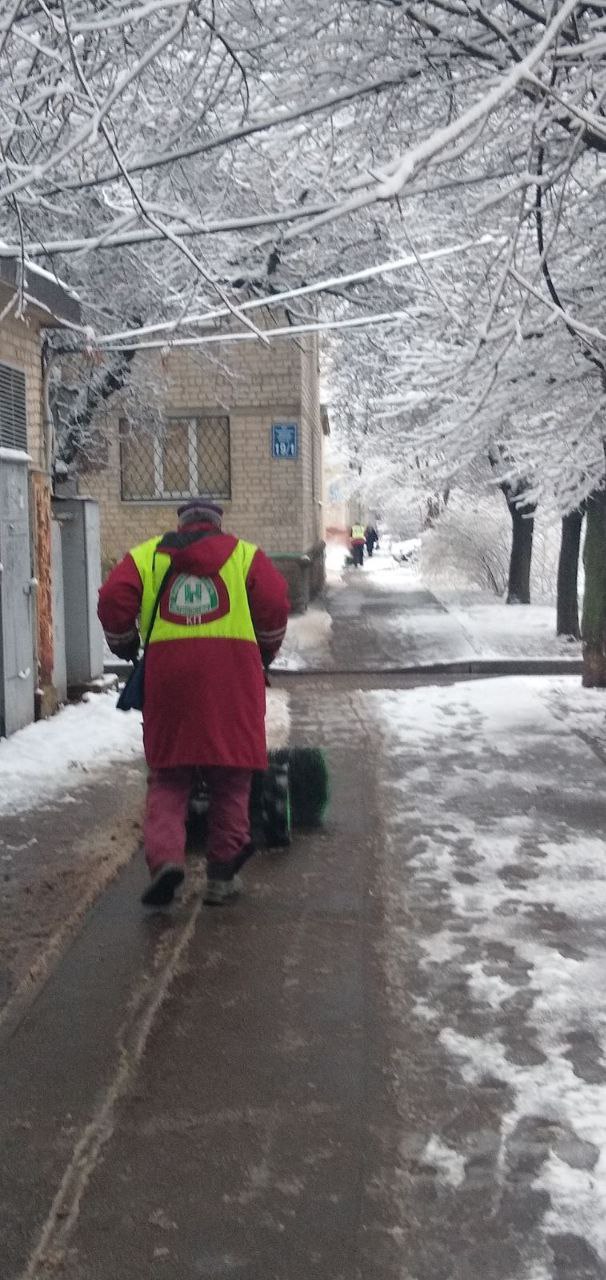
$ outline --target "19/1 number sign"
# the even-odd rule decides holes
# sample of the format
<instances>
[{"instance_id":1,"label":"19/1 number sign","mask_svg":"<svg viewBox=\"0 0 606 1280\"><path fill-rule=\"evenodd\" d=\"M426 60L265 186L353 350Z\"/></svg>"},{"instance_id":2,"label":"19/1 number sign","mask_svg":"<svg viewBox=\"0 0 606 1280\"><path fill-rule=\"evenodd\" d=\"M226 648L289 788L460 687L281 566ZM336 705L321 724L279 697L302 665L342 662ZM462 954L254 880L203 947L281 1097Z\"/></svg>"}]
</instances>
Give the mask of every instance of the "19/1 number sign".
<instances>
[{"instance_id":1,"label":"19/1 number sign","mask_svg":"<svg viewBox=\"0 0 606 1280\"><path fill-rule=\"evenodd\" d=\"M298 428L296 423L277 423L272 425L271 442L272 457L276 459L296 459L298 455Z\"/></svg>"}]
</instances>

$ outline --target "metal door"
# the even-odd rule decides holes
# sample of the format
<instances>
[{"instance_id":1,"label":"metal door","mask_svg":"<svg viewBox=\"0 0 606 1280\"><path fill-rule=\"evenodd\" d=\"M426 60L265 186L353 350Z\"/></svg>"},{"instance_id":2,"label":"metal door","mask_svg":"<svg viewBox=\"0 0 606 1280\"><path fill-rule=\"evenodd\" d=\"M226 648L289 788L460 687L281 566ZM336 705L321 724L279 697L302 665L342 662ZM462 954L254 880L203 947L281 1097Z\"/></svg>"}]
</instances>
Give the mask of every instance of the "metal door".
<instances>
[{"instance_id":1,"label":"metal door","mask_svg":"<svg viewBox=\"0 0 606 1280\"><path fill-rule=\"evenodd\" d=\"M35 584L32 578L28 500L28 468L26 459L11 459L9 450L1 450L0 456L0 734L9 735L32 721L34 717L34 699L33 592Z\"/></svg>"}]
</instances>

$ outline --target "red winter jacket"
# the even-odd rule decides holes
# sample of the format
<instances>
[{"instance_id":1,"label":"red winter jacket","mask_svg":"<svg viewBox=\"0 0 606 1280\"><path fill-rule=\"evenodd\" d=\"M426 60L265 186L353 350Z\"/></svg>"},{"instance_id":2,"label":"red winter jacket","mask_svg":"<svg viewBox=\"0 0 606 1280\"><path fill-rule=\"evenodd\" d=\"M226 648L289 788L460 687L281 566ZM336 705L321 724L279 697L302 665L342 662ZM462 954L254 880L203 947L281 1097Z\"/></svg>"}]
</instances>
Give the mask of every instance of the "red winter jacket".
<instances>
[{"instance_id":1,"label":"red winter jacket","mask_svg":"<svg viewBox=\"0 0 606 1280\"><path fill-rule=\"evenodd\" d=\"M144 742L147 764L152 768L192 765L265 769L267 762L265 735L265 687L263 664L274 658L284 637L289 607L287 587L282 576L263 552L257 549L247 576L246 591L257 643L220 637L194 637L187 639L156 641L150 645L146 656L144 726ZM142 597L142 582L133 557L129 554L115 567L100 590L98 613L112 651L124 652L137 634L137 623ZM212 578L229 558L238 540L203 524L187 526L187 533L209 529L210 535L188 547L169 550L175 572ZM169 576L160 605L161 617L172 580Z\"/></svg>"}]
</instances>

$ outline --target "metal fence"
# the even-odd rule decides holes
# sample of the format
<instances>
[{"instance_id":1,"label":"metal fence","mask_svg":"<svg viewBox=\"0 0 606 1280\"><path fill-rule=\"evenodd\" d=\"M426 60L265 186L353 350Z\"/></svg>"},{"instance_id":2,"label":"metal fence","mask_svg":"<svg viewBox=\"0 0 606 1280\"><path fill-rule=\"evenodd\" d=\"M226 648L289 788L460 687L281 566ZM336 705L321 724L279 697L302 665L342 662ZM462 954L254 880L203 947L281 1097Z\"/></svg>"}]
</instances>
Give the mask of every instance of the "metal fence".
<instances>
[{"instance_id":1,"label":"metal fence","mask_svg":"<svg viewBox=\"0 0 606 1280\"><path fill-rule=\"evenodd\" d=\"M228 416L197 415L169 419L161 433L153 434L131 428L126 418L120 421L121 491L124 501L160 502L183 499L200 494L210 498L227 499L231 497L230 450L230 425Z\"/></svg>"}]
</instances>

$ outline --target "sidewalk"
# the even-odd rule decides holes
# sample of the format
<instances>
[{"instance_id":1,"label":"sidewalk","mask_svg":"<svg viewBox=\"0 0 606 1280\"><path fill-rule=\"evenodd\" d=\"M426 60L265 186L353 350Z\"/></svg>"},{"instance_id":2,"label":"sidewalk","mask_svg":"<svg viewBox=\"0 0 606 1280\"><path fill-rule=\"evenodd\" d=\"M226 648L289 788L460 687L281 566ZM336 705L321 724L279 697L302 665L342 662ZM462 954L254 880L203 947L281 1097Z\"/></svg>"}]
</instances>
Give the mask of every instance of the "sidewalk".
<instances>
[{"instance_id":1,"label":"sidewalk","mask_svg":"<svg viewBox=\"0 0 606 1280\"><path fill-rule=\"evenodd\" d=\"M365 561L362 570L335 568L342 556L332 547L330 558L329 585L324 602L315 602L304 616L291 618L285 645L276 665L277 669L296 670L330 669L367 670L412 669L452 665L472 667L498 663L538 665L551 663L562 668L581 661L581 645L557 637L554 605L508 606L496 597L480 592L433 592L426 587L414 566L398 564L389 553L381 551Z\"/></svg>"},{"instance_id":2,"label":"sidewalk","mask_svg":"<svg viewBox=\"0 0 606 1280\"><path fill-rule=\"evenodd\" d=\"M15 1016L34 995L82 923L92 903L134 853L140 841L140 815L144 790L139 721L135 716L119 716L115 709L115 695L99 694L78 705L68 707L50 720L31 725L9 739L0 739L0 1025Z\"/></svg>"},{"instance_id":3,"label":"sidewalk","mask_svg":"<svg viewBox=\"0 0 606 1280\"><path fill-rule=\"evenodd\" d=\"M140 714L117 712L113 692L89 695L84 701L65 707L57 716L30 726L10 738L0 740L0 1027L31 1000L82 924L92 904L140 848L145 779ZM267 733L270 746L282 746L288 741L288 693L274 689L268 696ZM146 873L140 856L141 879Z\"/></svg>"},{"instance_id":4,"label":"sidewalk","mask_svg":"<svg viewBox=\"0 0 606 1280\"><path fill-rule=\"evenodd\" d=\"M6 1280L194 1280L232 1277L244 1280L603 1280L606 1273L606 862L604 858L606 734L605 695L581 689L579 678L508 678L438 687L367 689L365 677L288 679L291 742L326 746L334 793L325 831L298 835L289 854L259 856L246 871L246 895L224 913L201 908L200 866L192 861L186 898L171 913L143 915L136 899L142 870L136 862L121 871L9 1040L0 1038L0 1195L4 1218ZM345 609L332 623L332 643L346 650L349 621Z\"/></svg>"},{"instance_id":5,"label":"sidewalk","mask_svg":"<svg viewBox=\"0 0 606 1280\"><path fill-rule=\"evenodd\" d=\"M264 1280L603 1280L606 1086L603 922L606 916L604 765L586 740L603 732L602 706L574 680L518 679L384 693L331 688L326 678L291 694L292 740L326 744L333 777L333 805L325 833L299 837L288 856L260 858L247 875L247 895L229 913L203 912L196 892L169 918L141 919L130 868L98 910L1 1056L0 1073L11 1085L0 1110L6 1165L0 1170L9 1241L7 1279L140 1280L141 1275L183 1280L229 1275ZM142 969L133 966L138 949L152 947ZM27 1116L28 1146L13 1118Z\"/></svg>"}]
</instances>

